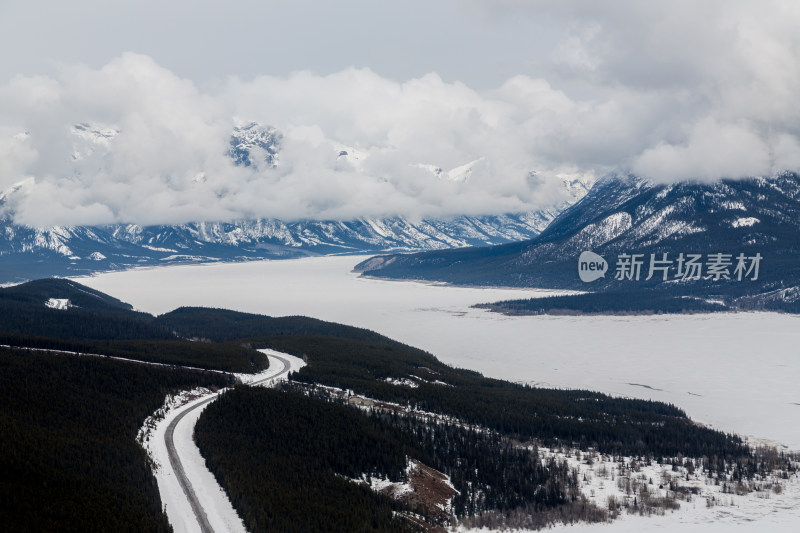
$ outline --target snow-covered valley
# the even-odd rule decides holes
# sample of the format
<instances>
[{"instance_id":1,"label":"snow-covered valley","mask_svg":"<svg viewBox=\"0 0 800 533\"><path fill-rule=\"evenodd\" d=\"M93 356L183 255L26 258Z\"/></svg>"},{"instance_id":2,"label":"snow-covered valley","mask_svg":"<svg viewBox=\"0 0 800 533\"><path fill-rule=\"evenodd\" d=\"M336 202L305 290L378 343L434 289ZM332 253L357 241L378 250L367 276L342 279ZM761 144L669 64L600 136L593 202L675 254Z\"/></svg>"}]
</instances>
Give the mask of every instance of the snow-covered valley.
<instances>
[{"instance_id":1,"label":"snow-covered valley","mask_svg":"<svg viewBox=\"0 0 800 533\"><path fill-rule=\"evenodd\" d=\"M800 450L800 428L797 423L800 406L800 369L798 316L766 313L630 317L509 317L471 308L471 304L541 294L531 290L458 288L429 284L363 279L350 271L360 257L329 257L286 261L179 266L111 273L80 279L81 283L111 294L146 312L162 313L183 305L205 305L278 316L300 314L372 329L409 344L429 350L446 363L480 371L486 375L550 387L583 388L624 396L667 401L685 410L696 421L750 438L752 443L769 442L791 450ZM792 484L782 495L732 507L719 506L707 511L700 503L684 505L684 511L644 519L626 516L614 526L622 530L654 527L714 531L735 525L740 530L793 530L800 512L800 496ZM722 524L720 512L729 517Z\"/></svg>"}]
</instances>

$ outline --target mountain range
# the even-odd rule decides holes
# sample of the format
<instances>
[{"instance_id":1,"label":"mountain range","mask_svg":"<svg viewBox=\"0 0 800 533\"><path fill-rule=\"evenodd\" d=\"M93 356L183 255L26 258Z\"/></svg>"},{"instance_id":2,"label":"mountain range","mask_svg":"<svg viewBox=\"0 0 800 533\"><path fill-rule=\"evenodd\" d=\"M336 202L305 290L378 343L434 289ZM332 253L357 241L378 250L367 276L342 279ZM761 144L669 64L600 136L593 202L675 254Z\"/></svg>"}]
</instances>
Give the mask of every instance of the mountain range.
<instances>
[{"instance_id":1,"label":"mountain range","mask_svg":"<svg viewBox=\"0 0 800 533\"><path fill-rule=\"evenodd\" d=\"M722 180L714 183L684 182L669 184L656 183L630 175L610 175L598 181L584 198L564 211L538 236L521 242L489 247L378 256L361 263L355 268L368 276L439 281L465 285L535 287L589 291L627 291L644 288L669 290L673 294L722 295L726 297L797 302L800 298L800 176L785 171L774 176L735 180ZM580 268L598 269L590 282L582 280ZM581 257L589 251L597 264L591 265Z\"/></svg>"},{"instance_id":2,"label":"mountain range","mask_svg":"<svg viewBox=\"0 0 800 533\"><path fill-rule=\"evenodd\" d=\"M0 247L0 282L12 282L52 275L64 275L184 262L234 261L267 258L292 258L312 255L373 253L391 251L416 251L502 244L531 238L545 228L563 208L584 196L593 183L585 179L564 179L566 202L539 210L520 213L473 216L469 215L414 220L400 216L346 220L313 220L285 221L277 219L242 220L229 222L201 221L171 225L114 224L95 226L61 226L37 228L16 224L9 209L5 208L18 188L14 187L0 194ZM234 128L227 153L235 165L274 167L280 164L281 132L271 127L252 123ZM90 157L100 157L112 148L117 129L82 122L70 130L73 160L80 161ZM432 179L467 180L473 162L449 171L431 167ZM361 155L355 148L337 145L330 156L357 162Z\"/></svg>"}]
</instances>

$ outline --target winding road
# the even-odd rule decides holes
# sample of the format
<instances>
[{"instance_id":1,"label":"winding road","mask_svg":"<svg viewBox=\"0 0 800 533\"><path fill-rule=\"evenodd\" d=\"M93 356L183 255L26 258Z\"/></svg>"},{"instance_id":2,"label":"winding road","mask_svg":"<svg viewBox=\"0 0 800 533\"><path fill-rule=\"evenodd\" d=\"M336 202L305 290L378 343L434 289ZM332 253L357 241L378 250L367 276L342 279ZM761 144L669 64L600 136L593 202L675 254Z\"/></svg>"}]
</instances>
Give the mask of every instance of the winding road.
<instances>
[{"instance_id":1,"label":"winding road","mask_svg":"<svg viewBox=\"0 0 800 533\"><path fill-rule=\"evenodd\" d=\"M171 468L189 504L197 522L197 526L186 528L188 530L195 530L198 526L202 533L211 533L215 531L207 515L202 499L194 489L191 480L191 472L188 474L175 443L175 430L184 418L195 411L204 407L218 398L219 392L199 402L187 404L185 408L179 408L178 414L168 425L164 435L164 439ZM261 385L266 386L274 383L287 376L291 369L291 361L270 351L267 355L270 361L270 368L264 376L250 383L251 386ZM278 362L283 366L273 374L272 369ZM174 521L172 516L169 521Z\"/></svg>"}]
</instances>

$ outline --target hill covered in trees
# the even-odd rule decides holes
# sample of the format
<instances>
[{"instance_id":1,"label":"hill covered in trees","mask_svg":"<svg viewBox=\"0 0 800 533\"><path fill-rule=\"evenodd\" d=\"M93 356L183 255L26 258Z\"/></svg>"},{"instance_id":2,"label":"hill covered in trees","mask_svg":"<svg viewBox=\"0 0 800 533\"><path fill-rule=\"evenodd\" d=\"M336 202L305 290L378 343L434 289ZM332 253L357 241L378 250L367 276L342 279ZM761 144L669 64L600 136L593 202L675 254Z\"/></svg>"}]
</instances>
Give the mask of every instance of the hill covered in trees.
<instances>
[{"instance_id":1,"label":"hill covered in trees","mask_svg":"<svg viewBox=\"0 0 800 533\"><path fill-rule=\"evenodd\" d=\"M606 315L610 314L629 315L709 313L731 311L735 309L732 300L719 296L708 296L687 294L677 295L669 291L654 289L613 291L522 299L480 304L473 306L509 315Z\"/></svg>"},{"instance_id":2,"label":"hill covered in trees","mask_svg":"<svg viewBox=\"0 0 800 533\"><path fill-rule=\"evenodd\" d=\"M304 357L309 364L293 376L294 380L309 384L321 384L351 390L372 398L416 407L421 410L446 414L472 424L477 424L519 439L536 438L551 444L558 443L584 448L592 447L608 453L633 455L670 456L680 453L689 456L711 454L730 458L746 454L747 450L739 438L696 425L678 407L654 401L618 398L590 391L534 388L485 377L476 372L448 367L431 355L417 349L376 342L315 336L286 335L270 338L270 347ZM412 386L397 386L399 380Z\"/></svg>"},{"instance_id":3,"label":"hill covered in trees","mask_svg":"<svg viewBox=\"0 0 800 533\"><path fill-rule=\"evenodd\" d=\"M430 424L423 420L377 413L367 414L348 407L292 392L239 387L226 393L203 414L196 428L197 442L209 466L242 514L249 531L417 531L417 521L397 519L401 517L425 516L434 525L445 525L452 516L474 516L489 511L505 511L529 505L530 511L545 516L557 508L570 508L575 517L602 519L606 515L580 497L577 478L565 463L550 459L543 461L537 451L516 447L492 434L455 424ZM450 476L454 487L445 498L447 509L436 509L425 500L398 498L392 499L352 480L381 480L382 484L396 483L408 487L414 477L415 460Z\"/></svg>"},{"instance_id":4,"label":"hill covered in trees","mask_svg":"<svg viewBox=\"0 0 800 533\"><path fill-rule=\"evenodd\" d=\"M146 418L162 405L167 394L199 386L217 388L229 385L229 377L218 373L206 373L149 366L95 357L81 357L45 354L0 348L0 529L11 532L66 531L84 532L97 531L171 531L160 502L158 491L145 451L136 441L137 432Z\"/></svg>"},{"instance_id":5,"label":"hill covered in trees","mask_svg":"<svg viewBox=\"0 0 800 533\"><path fill-rule=\"evenodd\" d=\"M152 362L189 366L233 372L256 372L267 368L268 360L262 354L240 343L224 342L202 342L187 335L179 334L150 314L134 311L131 306L112 297L70 280L60 279L43 279L12 287L0 289L0 344L15 346L107 355Z\"/></svg>"}]
</instances>

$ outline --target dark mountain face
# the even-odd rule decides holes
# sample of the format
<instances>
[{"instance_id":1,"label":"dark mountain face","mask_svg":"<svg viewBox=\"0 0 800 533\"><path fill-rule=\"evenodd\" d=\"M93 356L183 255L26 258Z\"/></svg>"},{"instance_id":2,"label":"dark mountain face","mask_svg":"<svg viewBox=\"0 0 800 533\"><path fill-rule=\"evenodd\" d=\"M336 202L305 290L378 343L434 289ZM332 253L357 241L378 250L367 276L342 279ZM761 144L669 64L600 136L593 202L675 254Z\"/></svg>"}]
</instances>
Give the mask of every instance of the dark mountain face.
<instances>
[{"instance_id":1,"label":"dark mountain face","mask_svg":"<svg viewBox=\"0 0 800 533\"><path fill-rule=\"evenodd\" d=\"M655 184L630 176L611 176L603 179L579 202L564 211L538 236L526 242L487 248L376 257L362 263L356 268L371 276L445 281L459 284L523 286L585 290L628 290L638 288L668 288L676 291L731 294L737 296L783 290L800 284L800 177L793 173L785 173L774 177L722 181L711 184L689 183ZM579 259L586 250L601 256L594 266L585 263L584 268L602 270L604 259L606 272L589 283L582 281L579 272Z\"/></svg>"}]
</instances>

